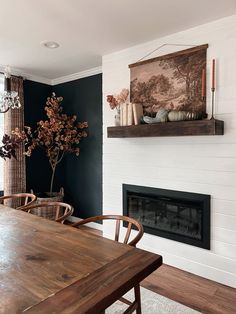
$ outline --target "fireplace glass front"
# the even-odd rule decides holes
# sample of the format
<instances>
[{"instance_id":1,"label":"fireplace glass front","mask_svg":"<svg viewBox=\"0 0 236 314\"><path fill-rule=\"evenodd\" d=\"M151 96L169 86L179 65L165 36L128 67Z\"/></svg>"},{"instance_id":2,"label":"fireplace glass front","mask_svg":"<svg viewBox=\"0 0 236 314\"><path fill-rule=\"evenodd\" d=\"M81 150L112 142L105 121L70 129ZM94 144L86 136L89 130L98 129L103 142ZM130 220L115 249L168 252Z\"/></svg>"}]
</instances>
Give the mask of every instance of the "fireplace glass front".
<instances>
[{"instance_id":1,"label":"fireplace glass front","mask_svg":"<svg viewBox=\"0 0 236 314\"><path fill-rule=\"evenodd\" d=\"M130 185L123 184L123 214L134 218L143 224L145 232L177 241L208 249L210 249L210 196L203 194L185 192Z\"/></svg>"}]
</instances>

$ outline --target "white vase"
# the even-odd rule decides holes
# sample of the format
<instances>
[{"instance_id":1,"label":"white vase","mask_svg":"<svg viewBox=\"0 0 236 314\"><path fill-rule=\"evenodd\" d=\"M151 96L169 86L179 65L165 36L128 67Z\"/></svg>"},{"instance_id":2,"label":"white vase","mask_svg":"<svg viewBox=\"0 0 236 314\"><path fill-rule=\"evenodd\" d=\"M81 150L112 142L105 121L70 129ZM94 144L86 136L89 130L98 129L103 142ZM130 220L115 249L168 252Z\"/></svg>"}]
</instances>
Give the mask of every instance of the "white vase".
<instances>
[{"instance_id":1,"label":"white vase","mask_svg":"<svg viewBox=\"0 0 236 314\"><path fill-rule=\"evenodd\" d=\"M115 126L120 126L120 109L117 108L117 112L114 118L115 118L114 123L115 121Z\"/></svg>"}]
</instances>

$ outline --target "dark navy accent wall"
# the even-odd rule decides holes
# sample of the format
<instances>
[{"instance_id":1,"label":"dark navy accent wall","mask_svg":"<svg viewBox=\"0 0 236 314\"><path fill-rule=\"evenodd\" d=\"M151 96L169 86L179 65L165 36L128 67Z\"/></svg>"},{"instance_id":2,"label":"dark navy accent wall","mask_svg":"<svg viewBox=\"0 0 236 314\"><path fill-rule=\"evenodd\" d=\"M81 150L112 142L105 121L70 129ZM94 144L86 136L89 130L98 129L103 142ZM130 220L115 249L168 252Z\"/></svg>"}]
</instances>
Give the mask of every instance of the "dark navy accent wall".
<instances>
[{"instance_id":1,"label":"dark navy accent wall","mask_svg":"<svg viewBox=\"0 0 236 314\"><path fill-rule=\"evenodd\" d=\"M69 114L76 114L79 121L88 121L89 125L88 132L88 137L81 142L80 149L80 156L76 157L71 155L66 156L62 164L62 170L64 186L66 194L66 200L70 201L74 207L75 211L73 215L81 218L85 218L94 215L102 215L102 74L100 74L53 86L53 89L58 96L63 96L64 99L63 104L64 111Z\"/></svg>"},{"instance_id":2,"label":"dark navy accent wall","mask_svg":"<svg viewBox=\"0 0 236 314\"><path fill-rule=\"evenodd\" d=\"M80 149L80 156L67 155L64 160L58 167L55 179L55 186L54 190L59 190L60 186L63 186L65 190L65 200L75 207L74 216L84 218L89 216L102 214L102 74L100 74L53 86L54 87L30 81L25 81L24 85L25 99L25 124L34 127L39 119L45 119L44 109L46 98L50 95L52 91L55 91L57 96L62 96L64 99L62 104L65 112L71 115L76 114L79 121L88 121L89 125L87 138L81 142ZM50 170L47 159L42 151L37 150L33 152L32 157L27 158L27 189L33 188L36 191L48 191L50 182Z\"/></svg>"},{"instance_id":3,"label":"dark navy accent wall","mask_svg":"<svg viewBox=\"0 0 236 314\"><path fill-rule=\"evenodd\" d=\"M51 94L52 90L52 86L28 80L24 80L24 95L25 117L25 125L35 128L37 122L41 119L45 119L45 113L44 108L47 97ZM44 152L38 149L33 152L32 157L26 157L26 176L27 190L33 189L34 192L45 191L49 191L50 181L50 167L47 159Z\"/></svg>"}]
</instances>

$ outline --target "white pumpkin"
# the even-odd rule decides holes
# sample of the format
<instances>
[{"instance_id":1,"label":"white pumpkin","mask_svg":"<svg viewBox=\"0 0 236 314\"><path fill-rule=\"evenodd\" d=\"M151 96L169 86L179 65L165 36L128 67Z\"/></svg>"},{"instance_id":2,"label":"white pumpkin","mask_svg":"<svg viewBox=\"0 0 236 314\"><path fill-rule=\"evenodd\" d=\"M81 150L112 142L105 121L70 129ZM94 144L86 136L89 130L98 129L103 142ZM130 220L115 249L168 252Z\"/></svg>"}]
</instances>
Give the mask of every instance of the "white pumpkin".
<instances>
[{"instance_id":1,"label":"white pumpkin","mask_svg":"<svg viewBox=\"0 0 236 314\"><path fill-rule=\"evenodd\" d=\"M170 111L168 114L168 120L171 121L182 121L186 119L186 112L184 111Z\"/></svg>"}]
</instances>

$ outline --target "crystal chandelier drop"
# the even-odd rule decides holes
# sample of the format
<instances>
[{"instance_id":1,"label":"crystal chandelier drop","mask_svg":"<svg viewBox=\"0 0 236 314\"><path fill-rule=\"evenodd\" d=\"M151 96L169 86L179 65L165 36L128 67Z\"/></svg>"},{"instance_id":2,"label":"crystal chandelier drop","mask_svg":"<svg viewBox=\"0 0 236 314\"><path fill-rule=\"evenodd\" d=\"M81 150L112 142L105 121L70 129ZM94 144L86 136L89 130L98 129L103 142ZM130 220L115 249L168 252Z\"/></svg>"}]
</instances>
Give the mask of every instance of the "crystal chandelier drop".
<instances>
[{"instance_id":1,"label":"crystal chandelier drop","mask_svg":"<svg viewBox=\"0 0 236 314\"><path fill-rule=\"evenodd\" d=\"M6 67L4 73L4 80L5 89L4 91L0 93L0 113L4 113L8 111L10 109L17 109L21 107L20 100L17 92L15 91L11 91L10 84L10 76L11 78L10 72L10 68L8 67Z\"/></svg>"}]
</instances>

